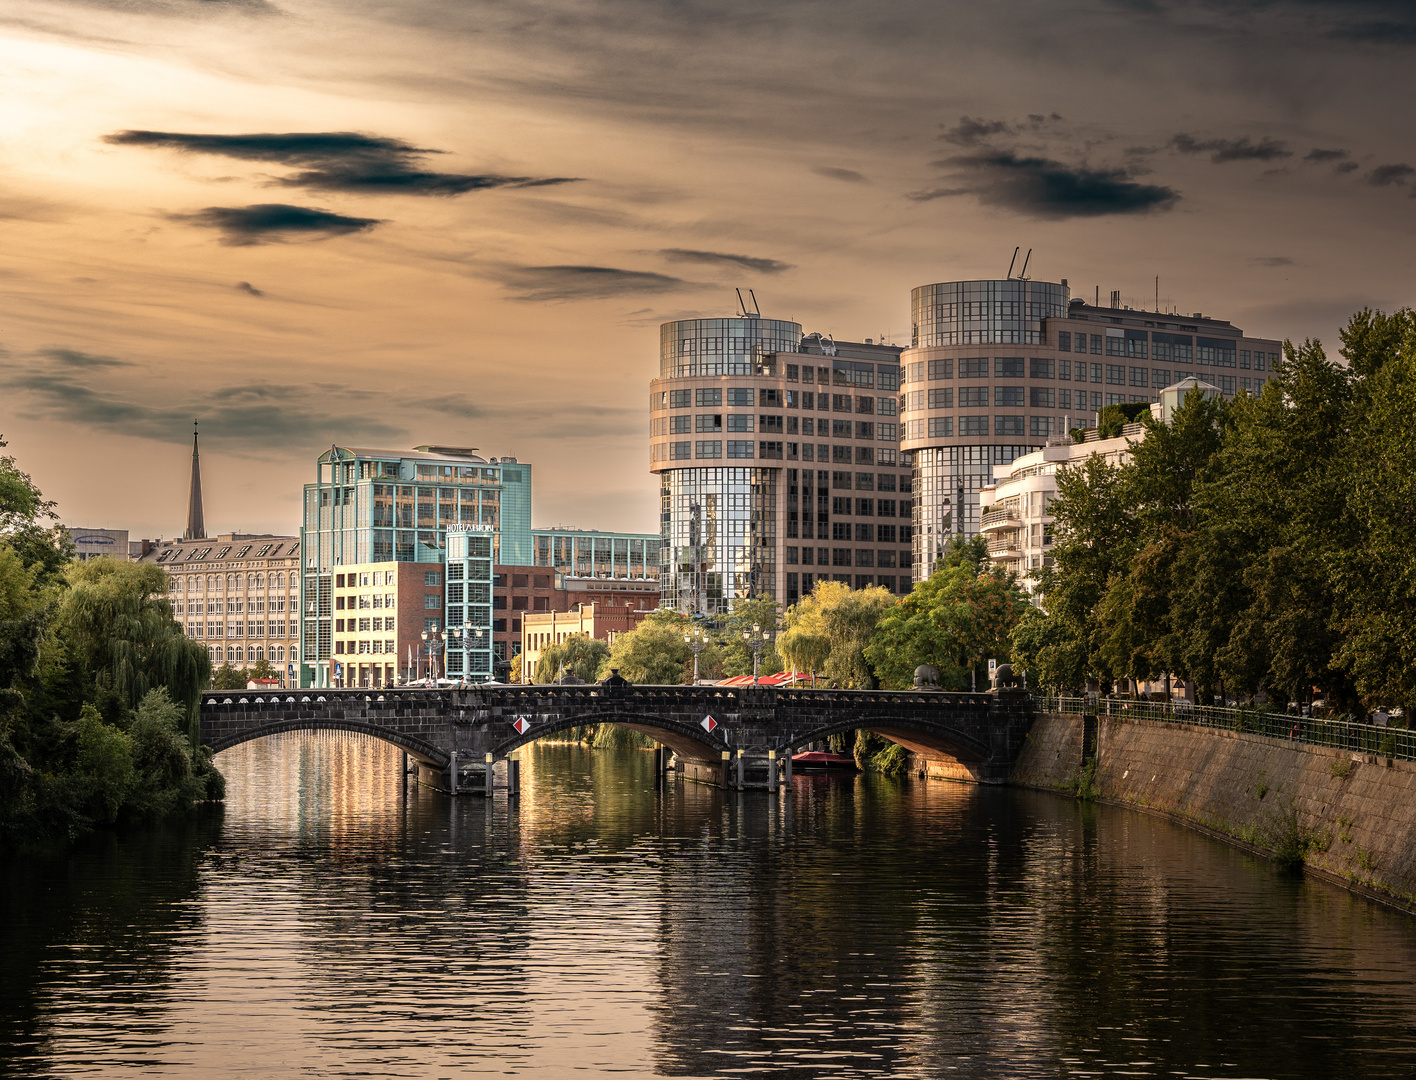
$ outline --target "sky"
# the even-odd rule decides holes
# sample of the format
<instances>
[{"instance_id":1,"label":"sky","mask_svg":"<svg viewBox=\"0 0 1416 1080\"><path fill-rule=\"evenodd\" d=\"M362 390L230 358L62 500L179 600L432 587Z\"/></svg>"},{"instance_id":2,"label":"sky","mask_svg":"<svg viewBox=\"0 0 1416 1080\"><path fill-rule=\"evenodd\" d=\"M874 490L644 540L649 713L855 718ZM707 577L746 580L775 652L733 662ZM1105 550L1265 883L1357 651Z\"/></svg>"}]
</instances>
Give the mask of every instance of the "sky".
<instances>
[{"instance_id":1,"label":"sky","mask_svg":"<svg viewBox=\"0 0 1416 1080\"><path fill-rule=\"evenodd\" d=\"M742 3L731 0L8 0L0 8L0 434L69 524L172 537L185 526L192 420L200 419L207 530L295 533L301 487L328 446L460 445L534 464L534 525L657 531L657 484L648 470L648 383L657 371L658 324L671 319L733 314L736 287L753 288L763 313L846 339L908 342L910 288L943 280L1005 277L1015 246L1032 252L1028 275L1132 303L1225 317L1255 336L1320 340L1336 354L1339 326L1364 305L1389 310L1411 303L1416 213L1416 2L1409 0L1024 0L969 4L938 0Z\"/></svg>"}]
</instances>

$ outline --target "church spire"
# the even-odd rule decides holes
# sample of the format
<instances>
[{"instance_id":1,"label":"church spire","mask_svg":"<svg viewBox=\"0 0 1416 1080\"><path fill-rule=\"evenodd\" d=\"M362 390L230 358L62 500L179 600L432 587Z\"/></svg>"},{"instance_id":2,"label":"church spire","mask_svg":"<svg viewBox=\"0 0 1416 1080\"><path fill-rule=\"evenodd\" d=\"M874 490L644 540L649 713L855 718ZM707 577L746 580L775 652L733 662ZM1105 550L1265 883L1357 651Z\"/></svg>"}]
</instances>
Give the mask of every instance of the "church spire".
<instances>
[{"instance_id":1,"label":"church spire","mask_svg":"<svg viewBox=\"0 0 1416 1080\"><path fill-rule=\"evenodd\" d=\"M187 528L183 535L184 540L205 538L205 532L198 446L196 426L198 422L194 421L194 435L190 492Z\"/></svg>"}]
</instances>

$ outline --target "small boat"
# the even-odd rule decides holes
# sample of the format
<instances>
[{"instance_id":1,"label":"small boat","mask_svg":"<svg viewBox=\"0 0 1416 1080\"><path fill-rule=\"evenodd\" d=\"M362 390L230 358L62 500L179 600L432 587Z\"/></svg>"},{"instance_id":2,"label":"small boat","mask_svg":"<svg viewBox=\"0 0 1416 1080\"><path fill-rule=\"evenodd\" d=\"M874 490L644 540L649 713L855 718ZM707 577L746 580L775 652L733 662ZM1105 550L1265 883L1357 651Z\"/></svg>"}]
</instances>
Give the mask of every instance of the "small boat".
<instances>
[{"instance_id":1,"label":"small boat","mask_svg":"<svg viewBox=\"0 0 1416 1080\"><path fill-rule=\"evenodd\" d=\"M792 756L793 767L804 769L845 769L856 770L857 766L854 757L823 751L805 751Z\"/></svg>"}]
</instances>

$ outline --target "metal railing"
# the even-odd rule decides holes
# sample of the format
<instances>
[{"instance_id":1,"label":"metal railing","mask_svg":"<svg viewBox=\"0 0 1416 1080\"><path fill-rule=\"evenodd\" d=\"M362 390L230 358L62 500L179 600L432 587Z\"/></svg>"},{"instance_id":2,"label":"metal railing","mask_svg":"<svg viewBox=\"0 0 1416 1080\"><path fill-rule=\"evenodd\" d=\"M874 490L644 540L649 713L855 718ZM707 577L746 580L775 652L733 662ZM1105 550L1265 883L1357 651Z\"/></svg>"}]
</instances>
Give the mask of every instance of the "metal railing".
<instances>
[{"instance_id":1,"label":"metal railing","mask_svg":"<svg viewBox=\"0 0 1416 1080\"><path fill-rule=\"evenodd\" d=\"M1183 702L1153 702L1093 696L1085 697L1037 697L1037 710L1077 713L1126 719L1162 721L1253 734L1365 754L1377 754L1405 760L1416 760L1416 731L1338 719L1327 719L1282 712L1257 707L1241 708L1198 706Z\"/></svg>"}]
</instances>

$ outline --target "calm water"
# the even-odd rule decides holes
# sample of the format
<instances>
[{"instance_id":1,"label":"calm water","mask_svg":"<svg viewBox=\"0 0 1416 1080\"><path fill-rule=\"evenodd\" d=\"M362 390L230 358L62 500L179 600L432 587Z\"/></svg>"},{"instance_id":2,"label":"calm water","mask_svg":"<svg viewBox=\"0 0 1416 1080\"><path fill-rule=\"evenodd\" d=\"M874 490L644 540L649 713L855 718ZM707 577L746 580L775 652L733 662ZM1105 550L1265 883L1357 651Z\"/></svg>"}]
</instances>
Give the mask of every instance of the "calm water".
<instances>
[{"instance_id":1,"label":"calm water","mask_svg":"<svg viewBox=\"0 0 1416 1080\"><path fill-rule=\"evenodd\" d=\"M292 734L222 754L231 796L223 814L191 828L96 841L63 860L5 865L0 950L0 1071L8 1075L279 1078L648 1075L987 1077L1408 1077L1416 1075L1416 924L1333 888L1281 876L1269 865L1153 818L1042 795L912 781L798 776L792 797L739 796L685 784L655 795L649 754L546 745L528 752L520 807L399 788L399 754L370 739Z\"/></svg>"}]
</instances>

